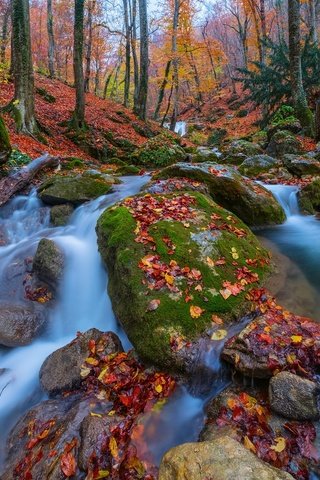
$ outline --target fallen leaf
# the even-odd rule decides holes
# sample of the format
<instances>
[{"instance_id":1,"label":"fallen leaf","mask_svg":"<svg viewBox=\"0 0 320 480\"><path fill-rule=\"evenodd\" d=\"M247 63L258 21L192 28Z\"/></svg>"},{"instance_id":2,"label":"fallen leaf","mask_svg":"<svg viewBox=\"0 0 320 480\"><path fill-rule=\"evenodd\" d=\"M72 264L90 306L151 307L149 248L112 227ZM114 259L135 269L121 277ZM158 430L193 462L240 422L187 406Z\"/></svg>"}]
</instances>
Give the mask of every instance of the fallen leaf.
<instances>
[{"instance_id":1,"label":"fallen leaf","mask_svg":"<svg viewBox=\"0 0 320 480\"><path fill-rule=\"evenodd\" d=\"M76 469L76 461L74 456L72 452L68 452L63 454L61 458L60 465L62 471L66 477L70 477L75 475Z\"/></svg>"},{"instance_id":2,"label":"fallen leaf","mask_svg":"<svg viewBox=\"0 0 320 480\"><path fill-rule=\"evenodd\" d=\"M227 335L227 330L221 329L217 330L211 335L211 340L219 341L220 340L224 339Z\"/></svg>"},{"instance_id":3,"label":"fallen leaf","mask_svg":"<svg viewBox=\"0 0 320 480\"><path fill-rule=\"evenodd\" d=\"M157 310L161 302L159 299L154 299L150 301L148 305L147 311L153 311Z\"/></svg>"},{"instance_id":4,"label":"fallen leaf","mask_svg":"<svg viewBox=\"0 0 320 480\"><path fill-rule=\"evenodd\" d=\"M281 452L286 448L286 442L285 438L281 437L276 437L278 438L275 438L276 445L271 446L270 448L276 452L280 453Z\"/></svg>"},{"instance_id":5,"label":"fallen leaf","mask_svg":"<svg viewBox=\"0 0 320 480\"><path fill-rule=\"evenodd\" d=\"M191 307L190 305L190 314L192 318L199 318L202 314L204 311L201 307L192 305Z\"/></svg>"}]
</instances>

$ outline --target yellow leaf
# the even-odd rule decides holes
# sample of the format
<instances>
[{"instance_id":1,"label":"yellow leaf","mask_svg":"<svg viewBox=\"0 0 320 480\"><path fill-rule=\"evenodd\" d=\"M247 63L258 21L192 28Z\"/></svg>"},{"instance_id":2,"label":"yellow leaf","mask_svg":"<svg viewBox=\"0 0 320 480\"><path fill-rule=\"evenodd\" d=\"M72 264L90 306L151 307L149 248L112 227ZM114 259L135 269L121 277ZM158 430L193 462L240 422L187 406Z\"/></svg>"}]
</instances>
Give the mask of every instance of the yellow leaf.
<instances>
[{"instance_id":1,"label":"yellow leaf","mask_svg":"<svg viewBox=\"0 0 320 480\"><path fill-rule=\"evenodd\" d=\"M192 318L199 318L202 314L204 311L201 307L192 305L191 307L190 305L190 314Z\"/></svg>"},{"instance_id":2,"label":"yellow leaf","mask_svg":"<svg viewBox=\"0 0 320 480\"><path fill-rule=\"evenodd\" d=\"M174 283L174 277L168 274L165 274L165 278L166 282L170 285L173 285Z\"/></svg>"},{"instance_id":3,"label":"yellow leaf","mask_svg":"<svg viewBox=\"0 0 320 480\"><path fill-rule=\"evenodd\" d=\"M235 247L232 247L231 250L231 252L233 259L237 260L238 258L239 260L239 253L238 255L237 251Z\"/></svg>"},{"instance_id":4,"label":"yellow leaf","mask_svg":"<svg viewBox=\"0 0 320 480\"><path fill-rule=\"evenodd\" d=\"M85 378L90 374L91 370L90 368L82 366L80 372L80 376L83 378Z\"/></svg>"},{"instance_id":5,"label":"yellow leaf","mask_svg":"<svg viewBox=\"0 0 320 480\"><path fill-rule=\"evenodd\" d=\"M98 360L91 357L89 357L85 359L85 361L87 364L95 366L99 364L99 361Z\"/></svg>"},{"instance_id":6,"label":"yellow leaf","mask_svg":"<svg viewBox=\"0 0 320 480\"><path fill-rule=\"evenodd\" d=\"M214 261L209 257L206 258L207 263L210 267L214 267L215 265Z\"/></svg>"},{"instance_id":7,"label":"yellow leaf","mask_svg":"<svg viewBox=\"0 0 320 480\"><path fill-rule=\"evenodd\" d=\"M223 329L218 329L220 330L216 330L211 336L211 340L212 340L218 341L224 339L227 335L227 331Z\"/></svg>"},{"instance_id":8,"label":"yellow leaf","mask_svg":"<svg viewBox=\"0 0 320 480\"><path fill-rule=\"evenodd\" d=\"M112 456L116 459L118 458L118 448L116 440L114 437L111 437L109 441L109 448Z\"/></svg>"},{"instance_id":9,"label":"yellow leaf","mask_svg":"<svg viewBox=\"0 0 320 480\"><path fill-rule=\"evenodd\" d=\"M296 355L294 353L290 353L289 355L288 353L286 359L289 364L291 364L295 363L296 359Z\"/></svg>"},{"instance_id":10,"label":"yellow leaf","mask_svg":"<svg viewBox=\"0 0 320 480\"><path fill-rule=\"evenodd\" d=\"M281 437L276 437L278 438L275 438L276 445L271 446L270 448L275 451L279 453L283 451L286 447L286 442L285 438Z\"/></svg>"},{"instance_id":11,"label":"yellow leaf","mask_svg":"<svg viewBox=\"0 0 320 480\"><path fill-rule=\"evenodd\" d=\"M225 300L227 300L232 294L232 292L227 288L220 290L220 294L222 295Z\"/></svg>"},{"instance_id":12,"label":"yellow leaf","mask_svg":"<svg viewBox=\"0 0 320 480\"><path fill-rule=\"evenodd\" d=\"M110 472L107 470L99 470L98 472L98 476L95 477L96 480L98 480L109 477L110 476Z\"/></svg>"},{"instance_id":13,"label":"yellow leaf","mask_svg":"<svg viewBox=\"0 0 320 480\"><path fill-rule=\"evenodd\" d=\"M90 412L90 416L95 417L102 418L102 415L101 414L93 413L95 412Z\"/></svg>"},{"instance_id":14,"label":"yellow leaf","mask_svg":"<svg viewBox=\"0 0 320 480\"><path fill-rule=\"evenodd\" d=\"M163 389L162 385L158 384L159 385L156 385L155 389L157 393L161 393L163 390Z\"/></svg>"},{"instance_id":15,"label":"yellow leaf","mask_svg":"<svg viewBox=\"0 0 320 480\"><path fill-rule=\"evenodd\" d=\"M256 453L256 448L255 446L246 435L244 438L244 445L246 448L254 453Z\"/></svg>"},{"instance_id":16,"label":"yellow leaf","mask_svg":"<svg viewBox=\"0 0 320 480\"><path fill-rule=\"evenodd\" d=\"M291 338L292 342L295 343L301 343L302 339L302 336L298 335L292 335Z\"/></svg>"}]
</instances>

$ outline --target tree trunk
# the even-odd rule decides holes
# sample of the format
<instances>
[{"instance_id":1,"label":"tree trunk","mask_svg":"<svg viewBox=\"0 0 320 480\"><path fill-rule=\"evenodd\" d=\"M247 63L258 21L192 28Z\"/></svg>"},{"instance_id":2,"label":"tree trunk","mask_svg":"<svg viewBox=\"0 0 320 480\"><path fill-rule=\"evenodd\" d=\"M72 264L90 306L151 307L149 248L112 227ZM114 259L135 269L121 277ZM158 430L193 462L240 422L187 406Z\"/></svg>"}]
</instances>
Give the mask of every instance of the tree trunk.
<instances>
[{"instance_id":1,"label":"tree trunk","mask_svg":"<svg viewBox=\"0 0 320 480\"><path fill-rule=\"evenodd\" d=\"M261 29L261 63L265 65L266 57L266 48L267 32L266 17L265 4L265 0L260 0L260 9Z\"/></svg>"},{"instance_id":2,"label":"tree trunk","mask_svg":"<svg viewBox=\"0 0 320 480\"><path fill-rule=\"evenodd\" d=\"M312 114L308 107L306 96L303 85L302 80L300 33L300 0L288 0L288 18L289 40L290 75L293 105L295 109L296 116L300 121L302 126L312 133L313 127L313 121Z\"/></svg>"},{"instance_id":3,"label":"tree trunk","mask_svg":"<svg viewBox=\"0 0 320 480\"><path fill-rule=\"evenodd\" d=\"M156 120L158 119L163 100L164 99L165 89L168 83L171 64L171 60L169 60L166 65L164 77L162 83L160 87L157 104L154 114L154 119Z\"/></svg>"},{"instance_id":4,"label":"tree trunk","mask_svg":"<svg viewBox=\"0 0 320 480\"><path fill-rule=\"evenodd\" d=\"M174 0L173 30L172 39L172 58L173 74L172 78L173 88L173 110L171 118L170 127L170 131L175 131L177 121L179 106L179 63L177 43L178 26L179 22L180 4L180 0Z\"/></svg>"},{"instance_id":5,"label":"tree trunk","mask_svg":"<svg viewBox=\"0 0 320 480\"><path fill-rule=\"evenodd\" d=\"M38 172L42 169L48 167L56 167L59 163L59 159L48 154L46 154L41 157L37 158L25 167L21 168L18 172L13 175L0 180L0 206L4 205L13 195L17 193L30 184L31 181Z\"/></svg>"},{"instance_id":6,"label":"tree trunk","mask_svg":"<svg viewBox=\"0 0 320 480\"><path fill-rule=\"evenodd\" d=\"M310 18L310 38L313 43L317 44L318 40L317 28L317 24L316 5L316 0L309 0Z\"/></svg>"},{"instance_id":7,"label":"tree trunk","mask_svg":"<svg viewBox=\"0 0 320 480\"><path fill-rule=\"evenodd\" d=\"M315 123L315 137L316 141L320 141L320 98L318 98L316 102L316 106Z\"/></svg>"},{"instance_id":8,"label":"tree trunk","mask_svg":"<svg viewBox=\"0 0 320 480\"><path fill-rule=\"evenodd\" d=\"M129 17L128 0L123 0L124 14L125 41L125 73L124 102L124 106L127 107L129 103L130 84L131 54L131 45L130 47L131 39L129 21Z\"/></svg>"},{"instance_id":9,"label":"tree trunk","mask_svg":"<svg viewBox=\"0 0 320 480\"><path fill-rule=\"evenodd\" d=\"M146 120L147 108L148 87L149 79L148 73L149 59L149 50L148 27L147 4L147 0L139 0L139 7L140 29L140 71L139 86L139 90L136 108L136 112L140 119Z\"/></svg>"},{"instance_id":10,"label":"tree trunk","mask_svg":"<svg viewBox=\"0 0 320 480\"><path fill-rule=\"evenodd\" d=\"M87 29L87 33L86 58L85 77L84 84L84 88L85 92L89 92L90 90L91 63L92 46L93 34L93 13L95 6L95 1L91 0L88 5Z\"/></svg>"},{"instance_id":11,"label":"tree trunk","mask_svg":"<svg viewBox=\"0 0 320 480\"><path fill-rule=\"evenodd\" d=\"M48 44L48 65L50 78L54 78L55 74L54 64L55 50L53 23L53 21L52 0L47 0L47 22Z\"/></svg>"},{"instance_id":12,"label":"tree trunk","mask_svg":"<svg viewBox=\"0 0 320 480\"><path fill-rule=\"evenodd\" d=\"M29 134L33 134L37 133L37 127L35 118L34 97L34 80L32 58L31 50L30 27L29 0L12 0L12 49L14 85L15 90L14 94L17 130Z\"/></svg>"},{"instance_id":13,"label":"tree trunk","mask_svg":"<svg viewBox=\"0 0 320 480\"><path fill-rule=\"evenodd\" d=\"M7 162L11 153L11 146L8 132L5 124L1 116L0 118L0 165L1 165Z\"/></svg>"},{"instance_id":14,"label":"tree trunk","mask_svg":"<svg viewBox=\"0 0 320 480\"><path fill-rule=\"evenodd\" d=\"M74 49L73 58L74 78L76 93L76 102L73 120L74 120L74 125L76 129L82 129L85 125L85 103L84 86L83 63L84 24L84 0L75 0L74 21Z\"/></svg>"},{"instance_id":15,"label":"tree trunk","mask_svg":"<svg viewBox=\"0 0 320 480\"><path fill-rule=\"evenodd\" d=\"M133 68L134 82L134 111L136 111L138 107L139 85L139 65L137 53L137 27L136 23L137 15L137 0L132 0L132 8L131 31L131 47L133 60L133 64L134 70Z\"/></svg>"},{"instance_id":16,"label":"tree trunk","mask_svg":"<svg viewBox=\"0 0 320 480\"><path fill-rule=\"evenodd\" d=\"M6 49L8 41L9 20L10 18L10 2L8 2L6 9L3 16L2 30L1 35L1 41L0 58L0 62L3 63L5 62L6 53Z\"/></svg>"}]
</instances>

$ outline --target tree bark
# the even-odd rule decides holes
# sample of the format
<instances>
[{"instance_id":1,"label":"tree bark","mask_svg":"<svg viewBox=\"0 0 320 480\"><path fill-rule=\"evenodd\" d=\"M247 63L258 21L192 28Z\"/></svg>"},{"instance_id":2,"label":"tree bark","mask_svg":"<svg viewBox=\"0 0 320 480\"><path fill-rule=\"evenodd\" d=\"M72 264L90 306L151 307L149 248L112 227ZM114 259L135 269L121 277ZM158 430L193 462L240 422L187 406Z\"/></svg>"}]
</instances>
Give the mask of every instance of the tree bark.
<instances>
[{"instance_id":1,"label":"tree bark","mask_svg":"<svg viewBox=\"0 0 320 480\"><path fill-rule=\"evenodd\" d=\"M31 49L30 26L29 0L12 0L12 49L14 85L15 92L14 95L14 103L16 115L17 130L29 134L33 134L37 133L37 127L35 118L34 97L34 78Z\"/></svg>"},{"instance_id":2,"label":"tree bark","mask_svg":"<svg viewBox=\"0 0 320 480\"><path fill-rule=\"evenodd\" d=\"M7 162L11 153L11 146L8 132L5 124L1 116L0 117L0 165L1 165Z\"/></svg>"},{"instance_id":3,"label":"tree bark","mask_svg":"<svg viewBox=\"0 0 320 480\"><path fill-rule=\"evenodd\" d=\"M139 86L139 65L137 51L137 27L136 23L137 15L137 0L132 0L132 7L131 30L131 47L133 60L134 92L134 111L137 111L138 106Z\"/></svg>"},{"instance_id":4,"label":"tree bark","mask_svg":"<svg viewBox=\"0 0 320 480\"><path fill-rule=\"evenodd\" d=\"M131 45L130 47L131 39L129 20L128 0L123 0L124 16L125 40L125 77L124 82L125 80L124 93L124 106L127 107L129 103L130 83L131 58Z\"/></svg>"},{"instance_id":5,"label":"tree bark","mask_svg":"<svg viewBox=\"0 0 320 480\"><path fill-rule=\"evenodd\" d=\"M171 64L171 60L169 60L166 65L164 77L160 87L159 92L157 104L154 114L154 119L156 120L158 119L163 100L164 99L165 89L168 83Z\"/></svg>"},{"instance_id":6,"label":"tree bark","mask_svg":"<svg viewBox=\"0 0 320 480\"><path fill-rule=\"evenodd\" d=\"M179 64L177 40L179 19L180 9L180 0L174 0L173 30L172 37L172 61L173 73L172 77L173 89L173 108L170 125L170 130L175 131L177 121L179 106Z\"/></svg>"},{"instance_id":7,"label":"tree bark","mask_svg":"<svg viewBox=\"0 0 320 480\"><path fill-rule=\"evenodd\" d=\"M139 0L139 7L140 29L140 67L139 90L136 108L136 112L140 119L146 120L147 110L148 84L149 82L148 68L149 66L149 48L148 27L147 4L147 0Z\"/></svg>"},{"instance_id":8,"label":"tree bark","mask_svg":"<svg viewBox=\"0 0 320 480\"><path fill-rule=\"evenodd\" d=\"M6 53L6 49L8 41L9 20L10 18L10 1L8 1L3 17L2 29L1 36L1 41L0 58L0 62L3 63L5 62Z\"/></svg>"},{"instance_id":9,"label":"tree bark","mask_svg":"<svg viewBox=\"0 0 320 480\"><path fill-rule=\"evenodd\" d=\"M59 159L48 154L46 154L31 162L28 166L21 168L18 172L13 175L0 180L0 206L4 205L12 196L20 191L27 186L38 172L42 169L48 167L56 167L59 163Z\"/></svg>"},{"instance_id":10,"label":"tree bark","mask_svg":"<svg viewBox=\"0 0 320 480\"><path fill-rule=\"evenodd\" d=\"M303 85L302 78L301 54L300 15L300 0L288 0L288 19L289 41L290 76L291 80L292 98L295 111L297 117L300 121L302 126L307 129L312 133L313 127L313 121L312 114L308 107L306 96Z\"/></svg>"},{"instance_id":11,"label":"tree bark","mask_svg":"<svg viewBox=\"0 0 320 480\"><path fill-rule=\"evenodd\" d=\"M316 102L316 106L315 123L315 137L316 141L320 141L320 98L318 98Z\"/></svg>"},{"instance_id":12,"label":"tree bark","mask_svg":"<svg viewBox=\"0 0 320 480\"><path fill-rule=\"evenodd\" d=\"M83 63L84 26L84 0L75 0L74 19L74 47L73 58L74 78L76 93L76 103L74 113L74 125L76 129L82 129L85 125L85 103L84 86Z\"/></svg>"},{"instance_id":13,"label":"tree bark","mask_svg":"<svg viewBox=\"0 0 320 480\"><path fill-rule=\"evenodd\" d=\"M52 0L47 0L47 23L48 45L48 62L49 74L50 78L54 78L55 74L54 62L55 52L54 32L53 27L53 17L52 4Z\"/></svg>"},{"instance_id":14,"label":"tree bark","mask_svg":"<svg viewBox=\"0 0 320 480\"><path fill-rule=\"evenodd\" d=\"M309 0L310 20L310 38L313 43L317 44L318 40L317 25L316 4L316 0Z\"/></svg>"},{"instance_id":15,"label":"tree bark","mask_svg":"<svg viewBox=\"0 0 320 480\"><path fill-rule=\"evenodd\" d=\"M86 56L85 60L86 60L84 87L85 92L89 92L90 90L91 63L92 46L93 36L93 13L95 6L95 0L90 0L88 6L87 29L87 35Z\"/></svg>"}]
</instances>

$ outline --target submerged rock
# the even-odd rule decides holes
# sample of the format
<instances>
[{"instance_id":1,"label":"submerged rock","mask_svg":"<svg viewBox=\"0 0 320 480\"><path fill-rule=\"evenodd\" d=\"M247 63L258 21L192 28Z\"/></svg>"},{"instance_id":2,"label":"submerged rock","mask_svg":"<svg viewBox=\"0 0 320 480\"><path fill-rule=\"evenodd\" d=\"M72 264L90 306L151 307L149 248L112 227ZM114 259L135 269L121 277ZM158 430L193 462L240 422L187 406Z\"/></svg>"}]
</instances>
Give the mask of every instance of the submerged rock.
<instances>
[{"instance_id":1,"label":"submerged rock","mask_svg":"<svg viewBox=\"0 0 320 480\"><path fill-rule=\"evenodd\" d=\"M234 168L222 165L211 163L193 164L183 163L179 163L162 170L156 178L185 177L204 183L208 186L209 192L215 202L234 213L249 226L258 226L282 223L285 219L285 214L282 208L272 194L263 187L256 183L239 175Z\"/></svg>"},{"instance_id":2,"label":"submerged rock","mask_svg":"<svg viewBox=\"0 0 320 480\"><path fill-rule=\"evenodd\" d=\"M50 220L53 226L57 227L61 226L65 226L69 221L70 218L74 211L74 208L72 204L68 204L57 205L53 206L50 211Z\"/></svg>"},{"instance_id":3,"label":"submerged rock","mask_svg":"<svg viewBox=\"0 0 320 480\"><path fill-rule=\"evenodd\" d=\"M46 321L46 315L43 308L40 305L34 306L14 305L5 303L7 304L0 304L0 345L11 347L27 345L33 341L40 333Z\"/></svg>"},{"instance_id":4,"label":"submerged rock","mask_svg":"<svg viewBox=\"0 0 320 480\"><path fill-rule=\"evenodd\" d=\"M48 395L53 396L76 388L80 385L82 378L80 374L82 366L86 358L90 356L90 348L89 341L92 340L98 342L100 338L106 339L105 350L105 355L116 353L123 351L121 343L117 336L113 332L104 333L96 329L92 329L80 335L74 340L67 345L54 352L46 359L41 368L40 373L40 383L43 389Z\"/></svg>"},{"instance_id":5,"label":"submerged rock","mask_svg":"<svg viewBox=\"0 0 320 480\"><path fill-rule=\"evenodd\" d=\"M69 203L76 206L111 192L112 184L100 178L85 177L79 176L56 176L44 182L38 189L38 196L43 202L49 205L59 205Z\"/></svg>"},{"instance_id":6,"label":"submerged rock","mask_svg":"<svg viewBox=\"0 0 320 480\"><path fill-rule=\"evenodd\" d=\"M54 241L46 238L42 238L39 243L33 261L33 270L39 280L45 283L56 290L62 278L63 274L65 259L63 253Z\"/></svg>"},{"instance_id":7,"label":"submerged rock","mask_svg":"<svg viewBox=\"0 0 320 480\"><path fill-rule=\"evenodd\" d=\"M271 408L276 412L284 417L296 420L314 420L319 418L319 414L320 386L310 380L299 377L289 372L280 372L271 379L269 386L269 397Z\"/></svg>"},{"instance_id":8,"label":"submerged rock","mask_svg":"<svg viewBox=\"0 0 320 480\"><path fill-rule=\"evenodd\" d=\"M248 228L238 219L216 204L209 198L197 192L182 192L166 195L142 195L130 198L106 210L99 219L97 226L99 250L110 274L108 286L114 310L129 338L140 356L146 361L170 370L186 370L194 351L192 347L203 334L210 343L209 333L213 330L212 315L217 315L227 322L249 312L246 294L252 283L261 284L270 270L268 255ZM248 270L247 259L252 259L252 264ZM226 334L222 326L221 339ZM239 284L239 278L248 278Z\"/></svg>"},{"instance_id":9,"label":"submerged rock","mask_svg":"<svg viewBox=\"0 0 320 480\"><path fill-rule=\"evenodd\" d=\"M298 198L300 209L305 213L310 214L314 214L320 211L320 178L316 178L314 181L302 188L298 194Z\"/></svg>"},{"instance_id":10,"label":"submerged rock","mask_svg":"<svg viewBox=\"0 0 320 480\"><path fill-rule=\"evenodd\" d=\"M291 475L275 468L262 461L247 449L234 439L227 435L220 435L212 442L188 443L173 448L166 453L161 462L159 474L159 480L203 480L207 479L224 480L294 480Z\"/></svg>"}]
</instances>

